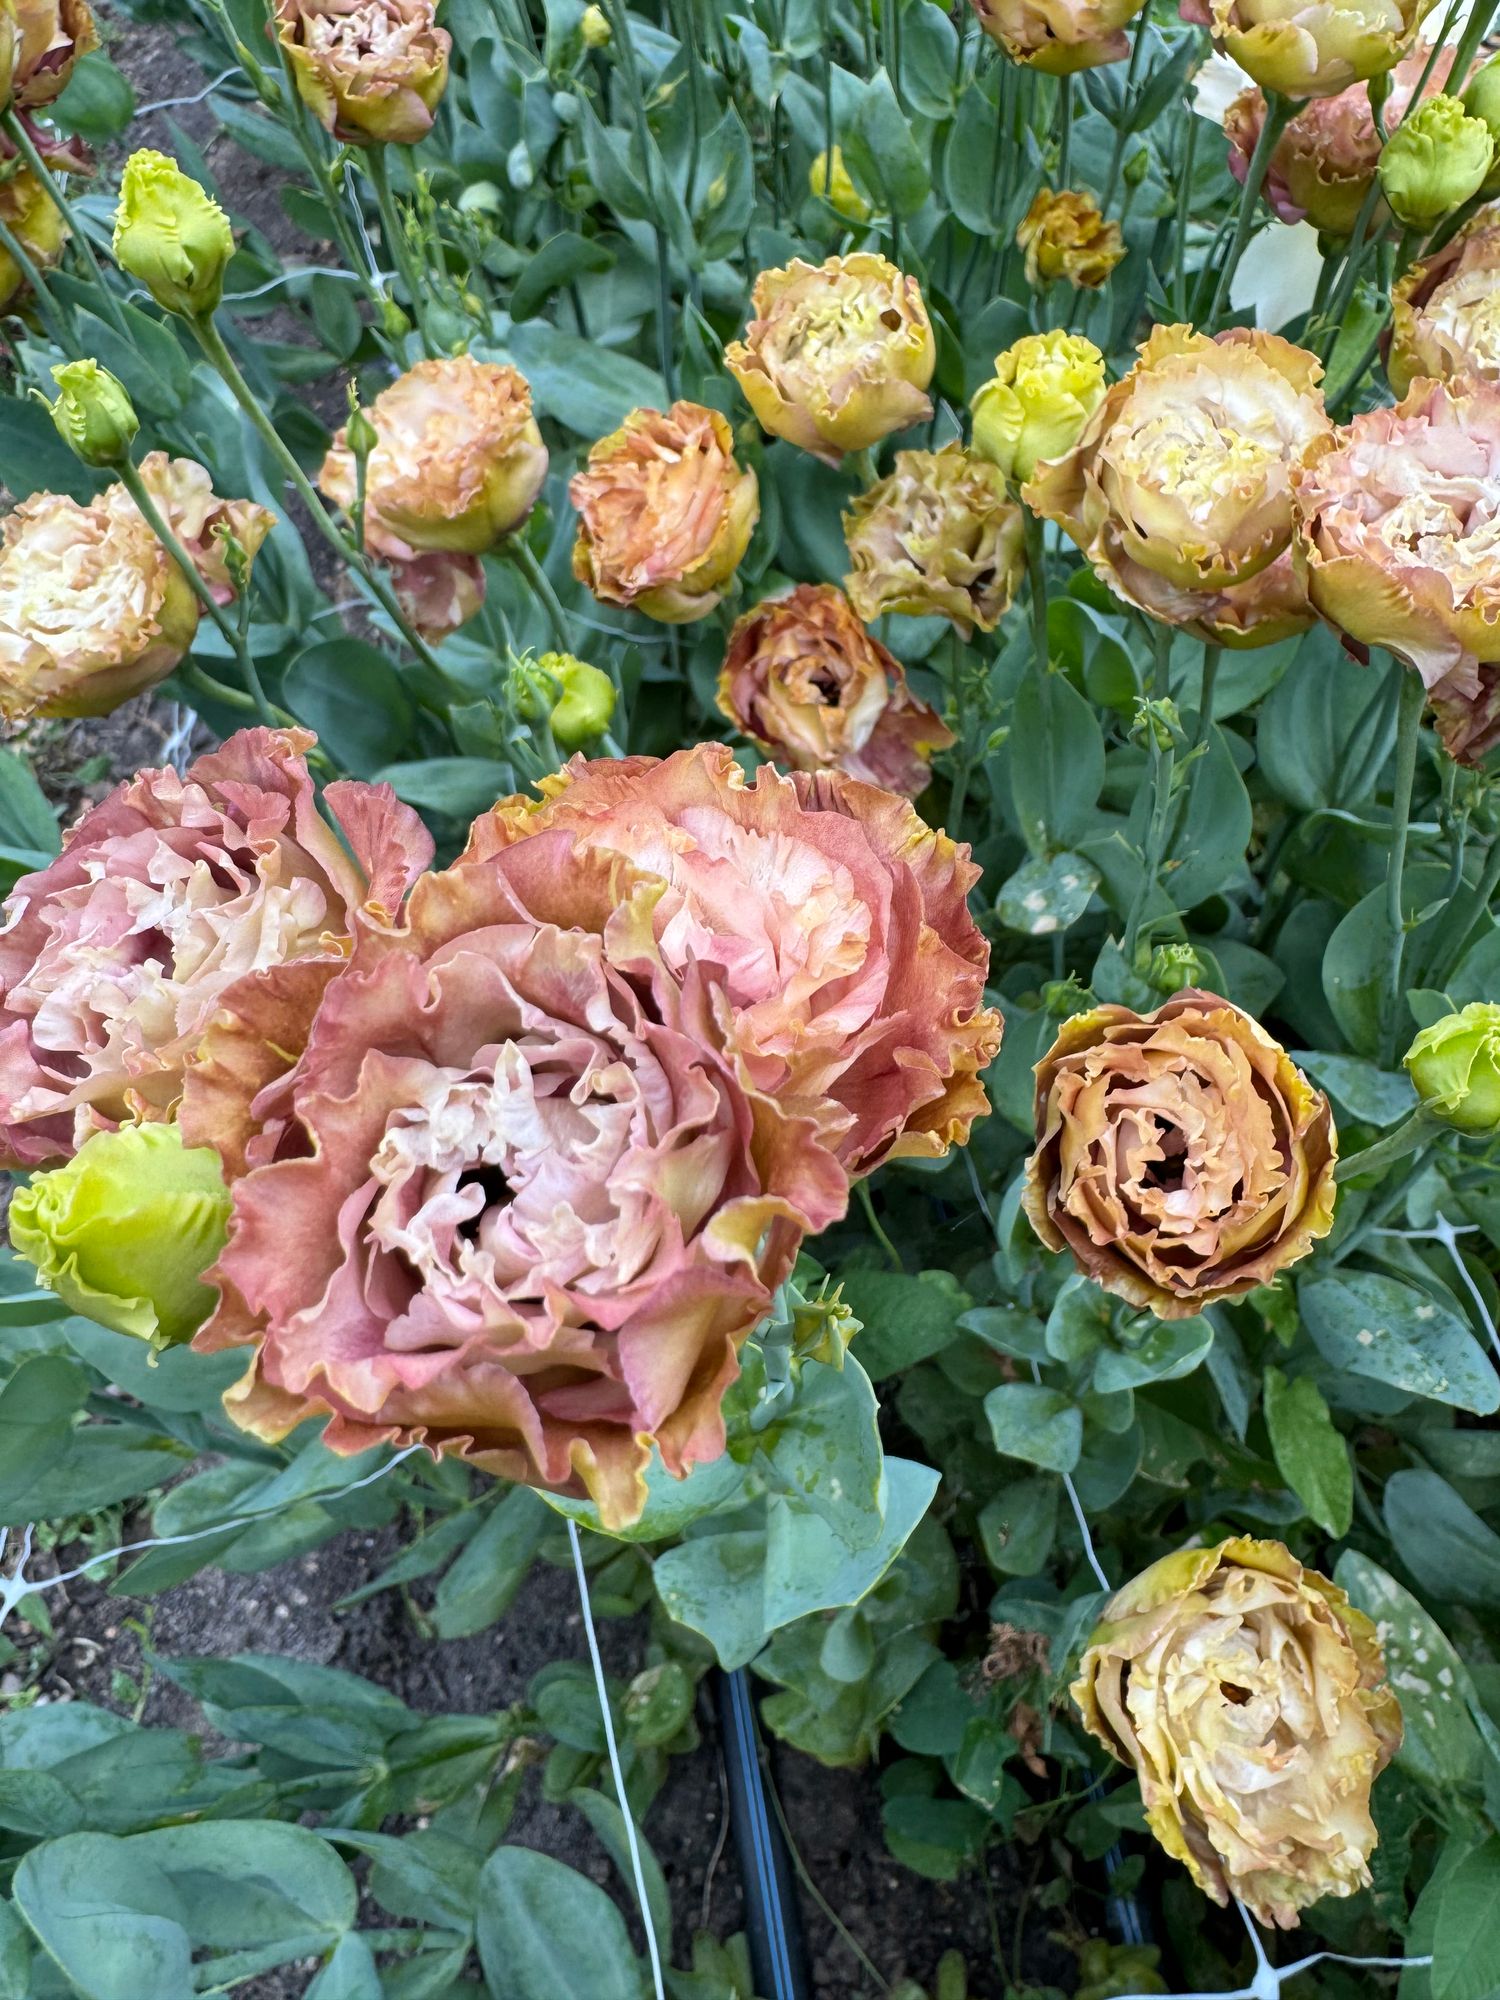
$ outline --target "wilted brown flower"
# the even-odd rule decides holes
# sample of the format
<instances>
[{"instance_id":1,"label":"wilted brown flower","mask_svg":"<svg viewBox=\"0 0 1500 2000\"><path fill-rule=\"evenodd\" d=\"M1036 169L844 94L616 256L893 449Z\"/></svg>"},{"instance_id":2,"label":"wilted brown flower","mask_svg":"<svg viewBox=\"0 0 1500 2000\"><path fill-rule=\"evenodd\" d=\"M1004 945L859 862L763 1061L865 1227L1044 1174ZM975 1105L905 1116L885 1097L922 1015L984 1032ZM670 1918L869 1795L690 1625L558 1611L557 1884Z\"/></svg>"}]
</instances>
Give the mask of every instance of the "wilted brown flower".
<instances>
[{"instance_id":1,"label":"wilted brown flower","mask_svg":"<svg viewBox=\"0 0 1500 2000\"><path fill-rule=\"evenodd\" d=\"M1500 210L1486 208L1436 252L1410 266L1392 289L1393 320L1386 366L1392 388L1398 396L1404 395L1418 376L1443 380L1466 375L1492 382L1500 381Z\"/></svg>"},{"instance_id":2,"label":"wilted brown flower","mask_svg":"<svg viewBox=\"0 0 1500 2000\"><path fill-rule=\"evenodd\" d=\"M936 365L936 347L919 284L876 253L858 252L813 266L801 261L759 274L752 295L752 318L743 338L726 348L725 359L763 428L832 464L932 414L926 391Z\"/></svg>"},{"instance_id":3,"label":"wilted brown flower","mask_svg":"<svg viewBox=\"0 0 1500 2000\"><path fill-rule=\"evenodd\" d=\"M680 400L666 413L637 408L619 430L592 446L585 469L574 476L568 490L580 523L573 556L574 573L600 600L633 607L665 623L685 623L704 617L717 606L747 549L760 512L755 474L735 462L731 427L717 411Z\"/></svg>"},{"instance_id":4,"label":"wilted brown flower","mask_svg":"<svg viewBox=\"0 0 1500 2000\"><path fill-rule=\"evenodd\" d=\"M1329 1105L1252 1016L1211 993L1186 988L1145 1018L1120 1005L1101 1005L1068 1020L1036 1070L1036 1148L1028 1161L1024 1208L1039 1238L1052 1251L1066 1251L1099 1285L1163 1319L1190 1317L1215 1300L1242 1295L1307 1253L1333 1224L1336 1137Z\"/></svg>"},{"instance_id":5,"label":"wilted brown flower","mask_svg":"<svg viewBox=\"0 0 1500 2000\"><path fill-rule=\"evenodd\" d=\"M1113 1596L1082 1658L1071 1692L1089 1731L1121 1762L1136 1769L1149 1826L1168 1853L1185 1863L1199 1887L1222 1906L1235 1895L1262 1924L1295 1927L1301 1909L1327 1896L1348 1897L1371 1882L1368 1859L1378 1839L1370 1813L1371 1784L1400 1746L1401 1708L1388 1684L1377 1629L1332 1582L1299 1564L1282 1543L1239 1536L1207 1549L1186 1549L1158 1561Z\"/></svg>"},{"instance_id":6,"label":"wilted brown flower","mask_svg":"<svg viewBox=\"0 0 1500 2000\"><path fill-rule=\"evenodd\" d=\"M900 662L871 636L837 586L804 584L777 598L768 599L740 619L732 631L718 689L719 708L739 730L780 761L798 770L840 769L852 777L915 797L929 783L929 755L956 740L937 714L911 694Z\"/></svg>"},{"instance_id":7,"label":"wilted brown flower","mask_svg":"<svg viewBox=\"0 0 1500 2000\"><path fill-rule=\"evenodd\" d=\"M289 62L298 94L324 129L345 144L391 143L414 144L431 131L434 110L446 86L451 36L436 25L436 0L275 0L275 31Z\"/></svg>"},{"instance_id":8,"label":"wilted brown flower","mask_svg":"<svg viewBox=\"0 0 1500 2000\"><path fill-rule=\"evenodd\" d=\"M1361 81L1332 96L1311 99L1289 120L1272 149L1262 195L1284 222L1307 220L1322 233L1345 238L1352 230L1375 175L1383 141L1376 128L1367 85ZM1229 105L1224 122L1231 171L1243 186L1265 121L1265 92L1252 83ZM1394 69L1382 113L1385 132L1393 131L1406 114L1427 68L1431 45L1421 41ZM1424 100L1444 90L1456 51L1440 50L1421 91Z\"/></svg>"},{"instance_id":9,"label":"wilted brown flower","mask_svg":"<svg viewBox=\"0 0 1500 2000\"><path fill-rule=\"evenodd\" d=\"M1126 252L1118 223L1105 221L1094 199L1085 192L1041 188L1017 229L1016 242L1026 252L1026 282L1037 290L1063 278L1077 288L1096 288L1104 283Z\"/></svg>"},{"instance_id":10,"label":"wilted brown flower","mask_svg":"<svg viewBox=\"0 0 1500 2000\"><path fill-rule=\"evenodd\" d=\"M1141 9L1144 0L971 0L983 31L999 44L1013 61L1051 74L1062 75L1123 60L1130 50L1124 27Z\"/></svg>"},{"instance_id":11,"label":"wilted brown flower","mask_svg":"<svg viewBox=\"0 0 1500 2000\"><path fill-rule=\"evenodd\" d=\"M4 224L36 269L47 270L58 262L69 233L60 209L29 169L21 167L0 184L0 223ZM0 244L0 312L9 308L25 289L27 279L20 263L7 248Z\"/></svg>"},{"instance_id":12,"label":"wilted brown flower","mask_svg":"<svg viewBox=\"0 0 1500 2000\"><path fill-rule=\"evenodd\" d=\"M1024 567L1024 524L1021 510L1008 496L1005 478L999 467L951 442L938 451L898 451L892 472L856 499L842 517L853 570L844 581L855 611L869 623L885 613L947 616L962 635L993 629L1010 604Z\"/></svg>"},{"instance_id":13,"label":"wilted brown flower","mask_svg":"<svg viewBox=\"0 0 1500 2000\"><path fill-rule=\"evenodd\" d=\"M1184 624L1215 609L1211 599L1230 585L1245 584L1289 546L1292 530L1291 468L1311 443L1332 430L1317 386L1323 370L1315 357L1278 336L1241 327L1211 337L1184 326L1157 326L1140 348L1137 366L1110 388L1069 455L1039 467L1022 494L1030 507L1065 528L1115 594L1169 623Z\"/></svg>"},{"instance_id":14,"label":"wilted brown flower","mask_svg":"<svg viewBox=\"0 0 1500 2000\"><path fill-rule=\"evenodd\" d=\"M79 58L98 47L98 35L88 0L14 0L8 11L13 19L14 50L10 100L18 110L31 111L52 104L65 87Z\"/></svg>"},{"instance_id":15,"label":"wilted brown flower","mask_svg":"<svg viewBox=\"0 0 1500 2000\"><path fill-rule=\"evenodd\" d=\"M1257 84L1295 100L1334 96L1351 85L1390 70L1412 46L1420 21L1430 10L1433 0L1323 0L1215 0L1179 0L1182 19L1210 27L1216 48L1228 54Z\"/></svg>"},{"instance_id":16,"label":"wilted brown flower","mask_svg":"<svg viewBox=\"0 0 1500 2000\"><path fill-rule=\"evenodd\" d=\"M1500 734L1500 385L1463 376L1447 384L1419 378L1396 407L1369 410L1320 441L1292 471L1297 510L1296 563L1313 605L1356 653L1381 645L1421 673L1446 750L1460 763L1478 764Z\"/></svg>"}]
</instances>

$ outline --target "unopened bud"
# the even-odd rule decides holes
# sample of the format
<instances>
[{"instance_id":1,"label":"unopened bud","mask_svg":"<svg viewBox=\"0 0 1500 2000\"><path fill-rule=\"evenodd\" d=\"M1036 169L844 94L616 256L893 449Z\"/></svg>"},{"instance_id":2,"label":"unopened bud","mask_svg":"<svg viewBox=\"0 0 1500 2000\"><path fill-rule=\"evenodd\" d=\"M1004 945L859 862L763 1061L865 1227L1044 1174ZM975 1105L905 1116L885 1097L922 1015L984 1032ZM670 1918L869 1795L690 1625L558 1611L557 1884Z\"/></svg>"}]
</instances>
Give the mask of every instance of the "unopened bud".
<instances>
[{"instance_id":1,"label":"unopened bud","mask_svg":"<svg viewBox=\"0 0 1500 2000\"><path fill-rule=\"evenodd\" d=\"M92 359L82 359L54 366L51 372L60 392L56 401L48 406L58 432L84 464L98 468L117 467L126 461L140 424L126 389L116 378Z\"/></svg>"}]
</instances>

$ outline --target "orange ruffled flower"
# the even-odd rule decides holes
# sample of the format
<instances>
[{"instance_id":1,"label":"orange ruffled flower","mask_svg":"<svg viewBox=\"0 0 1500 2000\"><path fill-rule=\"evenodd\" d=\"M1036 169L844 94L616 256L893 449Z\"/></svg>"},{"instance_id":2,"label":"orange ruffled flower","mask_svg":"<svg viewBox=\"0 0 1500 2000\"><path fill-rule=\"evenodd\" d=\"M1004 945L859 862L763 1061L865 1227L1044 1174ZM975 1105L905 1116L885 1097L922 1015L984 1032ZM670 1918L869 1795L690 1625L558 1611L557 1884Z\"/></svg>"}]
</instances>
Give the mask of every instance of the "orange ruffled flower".
<instances>
[{"instance_id":1,"label":"orange ruffled flower","mask_svg":"<svg viewBox=\"0 0 1500 2000\"><path fill-rule=\"evenodd\" d=\"M437 25L435 0L275 0L275 32L288 60L299 97L326 131L345 144L417 144L432 128L434 111L446 86L452 37Z\"/></svg>"},{"instance_id":2,"label":"orange ruffled flower","mask_svg":"<svg viewBox=\"0 0 1500 2000\"><path fill-rule=\"evenodd\" d=\"M915 797L930 781L930 755L957 740L938 715L910 692L901 663L870 635L837 586L804 584L777 598L768 599L740 619L732 631L718 689L719 707L730 721L771 756L800 771L839 770L856 779Z\"/></svg>"},{"instance_id":3,"label":"orange ruffled flower","mask_svg":"<svg viewBox=\"0 0 1500 2000\"><path fill-rule=\"evenodd\" d=\"M1410 266L1392 289L1393 318L1386 368L1394 392L1403 396L1418 376L1446 380L1467 376L1500 383L1500 212L1490 207L1480 212L1440 250Z\"/></svg>"},{"instance_id":4,"label":"orange ruffled flower","mask_svg":"<svg viewBox=\"0 0 1500 2000\"><path fill-rule=\"evenodd\" d=\"M1465 376L1447 384L1418 378L1397 406L1366 411L1321 441L1293 471L1297 511L1296 562L1311 602L1357 656L1381 646L1421 673L1445 748L1460 763L1477 764L1500 737L1500 388Z\"/></svg>"},{"instance_id":5,"label":"orange ruffled flower","mask_svg":"<svg viewBox=\"0 0 1500 2000\"><path fill-rule=\"evenodd\" d=\"M1131 46L1123 28L1140 11L1145 0L970 0L983 29L1013 61L1058 76L1123 60Z\"/></svg>"},{"instance_id":6,"label":"orange ruffled flower","mask_svg":"<svg viewBox=\"0 0 1500 2000\"><path fill-rule=\"evenodd\" d=\"M856 611L869 623L886 613L947 616L962 636L993 629L1010 605L1024 569L1024 516L1009 496L1005 476L998 466L952 442L936 452L898 451L892 472L855 500L842 517L852 568L844 583Z\"/></svg>"},{"instance_id":7,"label":"orange ruffled flower","mask_svg":"<svg viewBox=\"0 0 1500 2000\"><path fill-rule=\"evenodd\" d=\"M1293 526L1291 468L1312 443L1332 433L1317 385L1323 371L1315 357L1276 335L1240 328L1209 337L1184 326L1157 326L1139 349L1140 361L1105 396L1069 455L1039 467L1022 494L1034 511L1061 524L1115 594L1167 623L1182 624L1218 613L1216 594L1254 578L1288 548Z\"/></svg>"},{"instance_id":8,"label":"orange ruffled flower","mask_svg":"<svg viewBox=\"0 0 1500 2000\"><path fill-rule=\"evenodd\" d=\"M1420 24L1434 0L1290 0L1204 0L1179 0L1182 19L1210 27L1215 47L1227 54L1258 84L1294 100L1336 96L1351 86L1392 69L1412 48Z\"/></svg>"},{"instance_id":9,"label":"orange ruffled flower","mask_svg":"<svg viewBox=\"0 0 1500 2000\"><path fill-rule=\"evenodd\" d=\"M567 832L577 855L598 851L659 876L664 886L651 911L649 934L674 977L695 964L722 968L731 1042L751 1084L779 1102L816 1115L841 1163L855 1177L890 1157L940 1157L989 1107L978 1075L998 1050L1002 1019L983 1004L989 948L969 915L965 896L978 876L965 848L927 827L904 799L829 771L783 777L766 764L748 784L726 745L705 743L666 758L572 763L542 784L544 802L506 801L475 822L466 859L486 859L542 828Z\"/></svg>"},{"instance_id":10,"label":"orange ruffled flower","mask_svg":"<svg viewBox=\"0 0 1500 2000\"><path fill-rule=\"evenodd\" d=\"M184 1137L220 1133L233 1177L228 1246L210 1276L223 1296L197 1347L254 1349L248 1374L225 1398L229 1415L257 1436L277 1440L310 1417L326 1417L325 1443L339 1453L414 1442L502 1477L594 1499L606 1526L625 1527L641 1513L652 1447L675 1477L724 1451L723 1395L737 1373L737 1351L792 1268L803 1236L843 1214L849 1186L810 1116L758 1092L727 1048L708 963L669 967L652 939L652 913L667 891L661 878L541 817L483 856L417 882L401 928L361 935L346 971L290 965L241 982L227 997L183 1104Z\"/></svg>"},{"instance_id":11,"label":"orange ruffled flower","mask_svg":"<svg viewBox=\"0 0 1500 2000\"><path fill-rule=\"evenodd\" d=\"M1062 278L1077 288L1096 288L1105 283L1126 252L1119 224L1105 221L1095 201L1089 194L1068 190L1057 192L1045 187L1039 191L1017 230L1016 243L1026 254L1026 281L1038 290Z\"/></svg>"},{"instance_id":12,"label":"orange ruffled flower","mask_svg":"<svg viewBox=\"0 0 1500 2000\"><path fill-rule=\"evenodd\" d=\"M919 284L876 253L858 252L813 266L800 260L757 276L752 297L752 318L744 337L726 348L725 359L763 428L832 464L932 415L926 392L936 366L936 345Z\"/></svg>"},{"instance_id":13,"label":"orange ruffled flower","mask_svg":"<svg viewBox=\"0 0 1500 2000\"><path fill-rule=\"evenodd\" d=\"M585 469L574 476L568 490L580 523L573 556L574 575L602 601L632 607L664 623L687 623L706 616L716 608L746 552L760 511L756 476L735 461L731 428L718 411L680 400L666 413L637 408L619 430L592 446Z\"/></svg>"},{"instance_id":14,"label":"orange ruffled flower","mask_svg":"<svg viewBox=\"0 0 1500 2000\"><path fill-rule=\"evenodd\" d=\"M1067 1021L1036 1071L1036 1147L1027 1164L1024 1208L1039 1238L1052 1251L1068 1251L1080 1269L1106 1289L1164 1320L1191 1317L1213 1302L1247 1293L1308 1253L1333 1224L1336 1139L1330 1107L1253 1017L1214 994L1187 988L1146 1017L1118 1004L1098 1006Z\"/></svg>"}]
</instances>

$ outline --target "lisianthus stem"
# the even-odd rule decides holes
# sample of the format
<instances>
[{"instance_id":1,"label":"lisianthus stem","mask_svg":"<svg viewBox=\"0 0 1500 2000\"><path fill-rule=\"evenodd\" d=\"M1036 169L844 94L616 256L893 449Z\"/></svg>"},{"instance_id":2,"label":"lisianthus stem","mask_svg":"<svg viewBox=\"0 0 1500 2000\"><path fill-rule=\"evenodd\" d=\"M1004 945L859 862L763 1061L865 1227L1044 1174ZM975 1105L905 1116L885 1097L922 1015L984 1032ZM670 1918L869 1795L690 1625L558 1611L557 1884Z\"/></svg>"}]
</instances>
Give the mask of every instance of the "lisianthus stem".
<instances>
[{"instance_id":1,"label":"lisianthus stem","mask_svg":"<svg viewBox=\"0 0 1500 2000\"><path fill-rule=\"evenodd\" d=\"M1420 1105L1404 1121L1382 1139L1341 1161L1337 1166L1335 1180L1341 1184L1356 1177L1384 1172L1391 1165L1415 1151L1430 1139L1441 1122L1425 1105Z\"/></svg>"},{"instance_id":2,"label":"lisianthus stem","mask_svg":"<svg viewBox=\"0 0 1500 2000\"><path fill-rule=\"evenodd\" d=\"M422 334L423 344L430 355L432 347L426 333L422 279L412 262L410 249L391 187L385 146L378 143L363 149L362 157L376 196L382 230L392 262L406 290L412 316Z\"/></svg>"},{"instance_id":3,"label":"lisianthus stem","mask_svg":"<svg viewBox=\"0 0 1500 2000\"><path fill-rule=\"evenodd\" d=\"M1199 749L1206 744L1212 727L1215 689L1222 648L1205 643L1203 650L1200 688L1199 711L1193 737L1193 749Z\"/></svg>"},{"instance_id":4,"label":"lisianthus stem","mask_svg":"<svg viewBox=\"0 0 1500 2000\"><path fill-rule=\"evenodd\" d=\"M571 637L566 614L544 569L522 536L518 533L504 544L502 552L515 566L546 613L553 632L557 650L566 653L571 651Z\"/></svg>"},{"instance_id":5,"label":"lisianthus stem","mask_svg":"<svg viewBox=\"0 0 1500 2000\"><path fill-rule=\"evenodd\" d=\"M1138 16L1112 150L1098 204L1101 215L1108 216L1117 186L1125 147L1130 135L1140 66L1149 37L1149 11ZM1189 132L1196 119L1190 116Z\"/></svg>"},{"instance_id":6,"label":"lisianthus stem","mask_svg":"<svg viewBox=\"0 0 1500 2000\"><path fill-rule=\"evenodd\" d=\"M893 1269L899 1271L904 1270L904 1264L899 1251L879 1220L874 1207L867 1181L861 1180L855 1183L855 1191L865 1215L869 1228L886 1255Z\"/></svg>"},{"instance_id":7,"label":"lisianthus stem","mask_svg":"<svg viewBox=\"0 0 1500 2000\"><path fill-rule=\"evenodd\" d=\"M676 400L675 366L673 354L669 243L656 190L655 145L650 128L625 0L605 0L627 91L630 97L646 188L651 198L658 267L658 304L657 308L659 367L669 403Z\"/></svg>"},{"instance_id":8,"label":"lisianthus stem","mask_svg":"<svg viewBox=\"0 0 1500 2000\"><path fill-rule=\"evenodd\" d=\"M1191 202L1198 123L1198 117L1190 111L1186 121L1187 131L1177 190L1172 287L1174 307L1179 319L1186 319L1188 310L1186 243L1188 225L1191 218Z\"/></svg>"},{"instance_id":9,"label":"lisianthus stem","mask_svg":"<svg viewBox=\"0 0 1500 2000\"><path fill-rule=\"evenodd\" d=\"M1381 1037L1383 1061L1387 1067L1393 1062L1398 1034L1405 936L1404 875L1410 814L1425 693L1423 682L1415 670L1407 669L1402 678L1397 723L1396 764L1392 803L1392 842L1387 887L1388 958L1381 1003Z\"/></svg>"},{"instance_id":10,"label":"lisianthus stem","mask_svg":"<svg viewBox=\"0 0 1500 2000\"><path fill-rule=\"evenodd\" d=\"M1042 525L1029 509L1024 514L1027 577L1030 605L1034 672L1036 676L1042 724L1043 791L1046 841L1050 850L1056 832L1055 771L1053 748L1053 712L1048 615L1049 604Z\"/></svg>"},{"instance_id":11,"label":"lisianthus stem","mask_svg":"<svg viewBox=\"0 0 1500 2000\"><path fill-rule=\"evenodd\" d=\"M1072 109L1073 105L1072 78L1065 74L1058 79L1057 115L1058 135L1057 184L1061 191L1068 187L1071 163Z\"/></svg>"},{"instance_id":12,"label":"lisianthus stem","mask_svg":"<svg viewBox=\"0 0 1500 2000\"><path fill-rule=\"evenodd\" d=\"M1247 172L1241 195L1233 239L1220 271L1207 321L1209 325L1215 324L1229 298L1235 273L1254 228L1257 208L1275 146L1293 111L1292 103L1274 92L1267 92L1264 120Z\"/></svg>"},{"instance_id":13,"label":"lisianthus stem","mask_svg":"<svg viewBox=\"0 0 1500 2000\"><path fill-rule=\"evenodd\" d=\"M1170 814L1176 751L1170 740L1164 749L1158 741L1158 717L1151 717L1147 731L1152 775L1150 808L1142 857L1142 873L1128 913L1123 950L1127 964L1133 966L1139 931L1152 890L1156 885L1165 848ZM1155 704L1167 701L1170 693L1170 668L1171 628L1157 623L1152 629L1155 658L1151 701Z\"/></svg>"}]
</instances>

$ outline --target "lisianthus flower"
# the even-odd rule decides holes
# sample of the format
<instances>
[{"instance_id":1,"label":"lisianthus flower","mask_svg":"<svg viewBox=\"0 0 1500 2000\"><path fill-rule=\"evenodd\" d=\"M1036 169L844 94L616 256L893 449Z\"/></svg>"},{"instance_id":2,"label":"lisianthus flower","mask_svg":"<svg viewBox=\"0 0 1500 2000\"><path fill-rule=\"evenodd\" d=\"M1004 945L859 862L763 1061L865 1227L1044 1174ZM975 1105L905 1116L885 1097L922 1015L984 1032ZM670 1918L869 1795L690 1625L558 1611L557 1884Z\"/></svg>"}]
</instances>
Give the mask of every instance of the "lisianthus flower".
<instances>
[{"instance_id":1,"label":"lisianthus flower","mask_svg":"<svg viewBox=\"0 0 1500 2000\"><path fill-rule=\"evenodd\" d=\"M1417 377L1449 379L1467 376L1500 383L1500 212L1493 207L1482 210L1439 250L1409 266L1392 289L1393 318L1386 368L1396 395L1405 395Z\"/></svg>"},{"instance_id":2,"label":"lisianthus flower","mask_svg":"<svg viewBox=\"0 0 1500 2000\"><path fill-rule=\"evenodd\" d=\"M1126 252L1122 232L1117 222L1106 221L1091 195L1073 190L1056 191L1045 187L1039 191L1017 229L1016 242L1026 255L1026 283L1038 290L1062 278L1076 288L1095 289L1105 283Z\"/></svg>"},{"instance_id":3,"label":"lisianthus flower","mask_svg":"<svg viewBox=\"0 0 1500 2000\"><path fill-rule=\"evenodd\" d=\"M1002 47L1011 60L1056 76L1121 61L1128 55L1130 44L1123 28L1141 11L1143 0L971 0L982 29Z\"/></svg>"},{"instance_id":4,"label":"lisianthus flower","mask_svg":"<svg viewBox=\"0 0 1500 2000\"><path fill-rule=\"evenodd\" d=\"M1294 100L1334 96L1351 86L1392 69L1411 48L1420 24L1434 0L1180 0L1181 18L1210 27L1215 46L1233 59L1257 84Z\"/></svg>"},{"instance_id":5,"label":"lisianthus flower","mask_svg":"<svg viewBox=\"0 0 1500 2000\"><path fill-rule=\"evenodd\" d=\"M870 622L887 613L947 616L961 635L993 630L1011 603L1024 568L1024 517L1008 492L1005 474L991 461L952 442L937 451L898 451L891 473L855 499L843 517L851 568L844 585L859 616Z\"/></svg>"},{"instance_id":6,"label":"lisianthus flower","mask_svg":"<svg viewBox=\"0 0 1500 2000\"><path fill-rule=\"evenodd\" d=\"M298 94L325 130L345 144L417 143L432 129L434 110L446 86L452 37L436 24L435 0L275 0L274 29L286 54Z\"/></svg>"}]
</instances>

